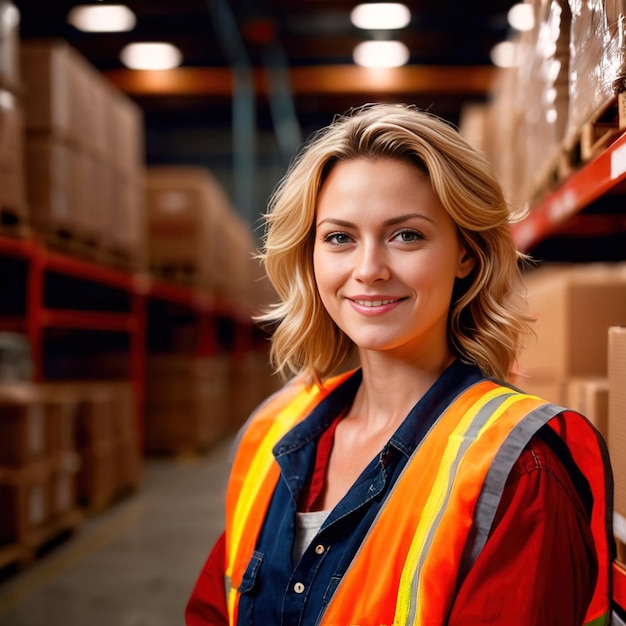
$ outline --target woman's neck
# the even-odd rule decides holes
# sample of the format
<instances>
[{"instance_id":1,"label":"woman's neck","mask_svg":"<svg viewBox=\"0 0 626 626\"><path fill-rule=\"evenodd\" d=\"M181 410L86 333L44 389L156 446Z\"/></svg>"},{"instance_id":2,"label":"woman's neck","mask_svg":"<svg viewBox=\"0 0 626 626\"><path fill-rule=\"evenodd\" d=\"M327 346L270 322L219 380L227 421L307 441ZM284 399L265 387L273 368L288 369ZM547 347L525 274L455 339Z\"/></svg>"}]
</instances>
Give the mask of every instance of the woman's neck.
<instances>
[{"instance_id":1,"label":"woman's neck","mask_svg":"<svg viewBox=\"0 0 626 626\"><path fill-rule=\"evenodd\" d=\"M361 363L363 378L362 383L355 397L350 414L375 428L380 428L389 425L399 425L413 407L430 388L440 376L454 361L455 357L450 353L427 364L410 362L389 358L380 353L362 355Z\"/></svg>"}]
</instances>

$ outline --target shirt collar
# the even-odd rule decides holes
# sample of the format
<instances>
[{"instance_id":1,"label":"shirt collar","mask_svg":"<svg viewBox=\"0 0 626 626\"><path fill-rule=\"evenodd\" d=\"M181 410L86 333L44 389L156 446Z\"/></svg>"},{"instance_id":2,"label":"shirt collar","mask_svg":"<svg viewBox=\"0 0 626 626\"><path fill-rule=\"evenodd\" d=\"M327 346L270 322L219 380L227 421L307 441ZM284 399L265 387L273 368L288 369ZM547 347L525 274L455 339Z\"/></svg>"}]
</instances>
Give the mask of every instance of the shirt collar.
<instances>
[{"instance_id":1,"label":"shirt collar","mask_svg":"<svg viewBox=\"0 0 626 626\"><path fill-rule=\"evenodd\" d=\"M388 445L394 447L408 457L442 412L459 393L483 377L477 367L455 360L442 374L413 408L391 438ZM362 371L358 369L322 400L304 420L298 424L278 442L274 448L274 454L278 457L295 451L318 437L343 410L351 404L362 379Z\"/></svg>"}]
</instances>

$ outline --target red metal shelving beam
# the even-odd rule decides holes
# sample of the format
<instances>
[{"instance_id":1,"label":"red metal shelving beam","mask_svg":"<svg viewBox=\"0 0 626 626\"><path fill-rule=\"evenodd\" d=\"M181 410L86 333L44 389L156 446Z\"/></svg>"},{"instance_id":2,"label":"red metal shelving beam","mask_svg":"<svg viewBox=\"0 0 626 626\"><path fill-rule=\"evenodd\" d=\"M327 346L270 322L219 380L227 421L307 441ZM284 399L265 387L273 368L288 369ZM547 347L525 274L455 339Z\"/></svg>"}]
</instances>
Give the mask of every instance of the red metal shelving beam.
<instances>
[{"instance_id":1,"label":"red metal shelving beam","mask_svg":"<svg viewBox=\"0 0 626 626\"><path fill-rule=\"evenodd\" d=\"M37 248L33 241L13 238L5 236L0 236L0 251L5 256L10 256L28 259L36 252Z\"/></svg>"},{"instance_id":2,"label":"red metal shelving beam","mask_svg":"<svg viewBox=\"0 0 626 626\"><path fill-rule=\"evenodd\" d=\"M134 314L120 313L114 313L95 311L83 311L56 309L42 309L39 313L39 322L42 327L55 328L78 329L101 331L135 333L139 331L141 326L140 320Z\"/></svg>"},{"instance_id":3,"label":"red metal shelving beam","mask_svg":"<svg viewBox=\"0 0 626 626\"><path fill-rule=\"evenodd\" d=\"M134 281L132 276L115 269L102 266L92 262L67 256L61 253L46 250L42 251L44 268L77 278L83 279L117 288L126 291L133 291L134 287Z\"/></svg>"},{"instance_id":4,"label":"red metal shelving beam","mask_svg":"<svg viewBox=\"0 0 626 626\"><path fill-rule=\"evenodd\" d=\"M512 226L513 235L518 248L522 251L526 252L541 240L557 232L561 226L587 206L626 179L626 132L605 150L562 183L559 188L548 193L538 204L533 207L525 218Z\"/></svg>"}]
</instances>

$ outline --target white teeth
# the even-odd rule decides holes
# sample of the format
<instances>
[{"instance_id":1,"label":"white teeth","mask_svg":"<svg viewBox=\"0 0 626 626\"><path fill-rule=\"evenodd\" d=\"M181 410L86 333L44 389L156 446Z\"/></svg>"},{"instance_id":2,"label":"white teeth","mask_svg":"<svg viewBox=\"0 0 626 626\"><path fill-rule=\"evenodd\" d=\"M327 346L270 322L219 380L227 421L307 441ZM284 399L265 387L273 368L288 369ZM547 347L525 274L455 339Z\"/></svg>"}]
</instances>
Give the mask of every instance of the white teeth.
<instances>
[{"instance_id":1,"label":"white teeth","mask_svg":"<svg viewBox=\"0 0 626 626\"><path fill-rule=\"evenodd\" d=\"M355 300L356 303L363 306L370 307L375 307L384 305L395 302L397 300L379 300L369 301L359 300Z\"/></svg>"}]
</instances>

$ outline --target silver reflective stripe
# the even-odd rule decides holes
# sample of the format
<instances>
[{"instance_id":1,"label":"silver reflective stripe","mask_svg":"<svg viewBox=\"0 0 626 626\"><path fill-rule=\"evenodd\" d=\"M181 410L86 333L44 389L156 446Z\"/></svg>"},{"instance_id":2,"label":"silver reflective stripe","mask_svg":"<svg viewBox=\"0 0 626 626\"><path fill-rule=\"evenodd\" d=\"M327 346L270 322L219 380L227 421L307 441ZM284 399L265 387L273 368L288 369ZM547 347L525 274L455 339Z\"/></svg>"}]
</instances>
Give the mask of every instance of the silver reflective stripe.
<instances>
[{"instance_id":1,"label":"silver reflective stripe","mask_svg":"<svg viewBox=\"0 0 626 626\"><path fill-rule=\"evenodd\" d=\"M611 626L626 626L626 621L623 620L613 611L611 615L611 623L610 621Z\"/></svg>"},{"instance_id":2,"label":"silver reflective stripe","mask_svg":"<svg viewBox=\"0 0 626 626\"><path fill-rule=\"evenodd\" d=\"M488 539L496 512L508 477L513 466L535 433L551 419L566 409L553 404L547 403L530 412L512 431L497 453L487 473L484 484L478 499L475 511L473 527L462 558L460 572L461 576L460 583L478 557Z\"/></svg>"},{"instance_id":3,"label":"silver reflective stripe","mask_svg":"<svg viewBox=\"0 0 626 626\"><path fill-rule=\"evenodd\" d=\"M454 477L457 472L458 466L468 449L475 441L479 432L502 404L518 392L512 391L498 396L486 403L478 412L463 435L463 440L458 450L455 458L449 469L448 489L436 517L427 534L417 567L413 575L411 583L411 603L407 623L411 624L415 623L416 617L418 591L420 574L425 560L430 550L435 532L447 507Z\"/></svg>"}]
</instances>

